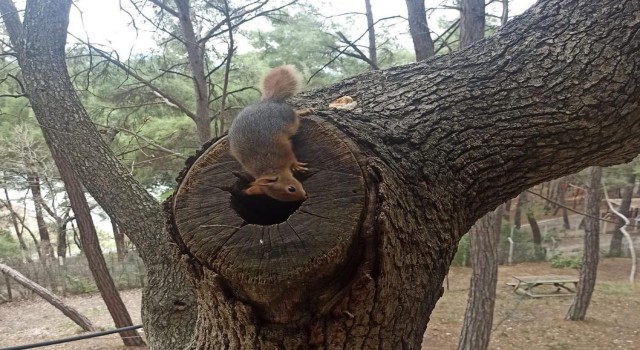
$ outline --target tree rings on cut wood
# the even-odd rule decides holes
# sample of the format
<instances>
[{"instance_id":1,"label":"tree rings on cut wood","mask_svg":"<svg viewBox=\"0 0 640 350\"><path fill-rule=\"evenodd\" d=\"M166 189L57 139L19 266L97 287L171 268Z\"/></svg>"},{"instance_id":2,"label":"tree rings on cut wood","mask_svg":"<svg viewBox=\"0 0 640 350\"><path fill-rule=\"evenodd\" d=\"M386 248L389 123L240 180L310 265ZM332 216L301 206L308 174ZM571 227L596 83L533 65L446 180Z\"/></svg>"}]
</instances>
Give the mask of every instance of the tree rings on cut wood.
<instances>
[{"instance_id":1,"label":"tree rings on cut wood","mask_svg":"<svg viewBox=\"0 0 640 350\"><path fill-rule=\"evenodd\" d=\"M302 183L309 197L303 203L283 203L264 196L246 196L240 191L248 186L248 180L233 174L242 170L238 162L230 155L226 138L222 138L204 150L184 172L173 198L170 216L172 234L178 243L206 267L217 273L227 288L239 299L253 305L259 316L268 321L282 323L295 321L310 311L323 312L334 297L346 287L360 260L362 249L359 232L365 213L366 192L360 156L342 133L317 118L303 118L299 132L293 139L294 152L299 160L309 164L310 171L296 176Z\"/></svg>"}]
</instances>

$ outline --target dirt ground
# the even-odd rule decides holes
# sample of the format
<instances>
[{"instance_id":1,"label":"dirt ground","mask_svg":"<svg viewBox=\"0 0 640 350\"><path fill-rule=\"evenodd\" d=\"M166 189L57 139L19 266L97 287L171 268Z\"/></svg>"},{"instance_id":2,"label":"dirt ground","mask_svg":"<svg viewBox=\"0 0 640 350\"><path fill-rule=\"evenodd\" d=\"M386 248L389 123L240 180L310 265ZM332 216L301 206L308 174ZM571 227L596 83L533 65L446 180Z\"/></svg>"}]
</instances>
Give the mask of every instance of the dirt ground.
<instances>
[{"instance_id":1,"label":"dirt ground","mask_svg":"<svg viewBox=\"0 0 640 350\"><path fill-rule=\"evenodd\" d=\"M513 275L578 274L574 269L551 269L548 263L529 263L508 267L500 267L494 322L494 328L490 348L495 350L524 348L532 350L608 350L613 349L640 350L640 287L633 288L628 284L629 259L604 259L600 266L596 288L587 316L587 320L583 322L571 322L563 320L572 298L566 297L535 299L525 298L515 294L505 284ZM54 308L40 299L0 304L0 348L34 342L71 336L80 333L80 329ZM457 267L450 269L449 288L433 311L422 349L455 350L464 314L471 269ZM106 329L114 327L98 294L70 297L65 300L80 310L98 326ZM108 336L47 347L45 349L84 349L106 350L123 349L117 334ZM122 296L136 324L140 324L140 290L122 292Z\"/></svg>"}]
</instances>

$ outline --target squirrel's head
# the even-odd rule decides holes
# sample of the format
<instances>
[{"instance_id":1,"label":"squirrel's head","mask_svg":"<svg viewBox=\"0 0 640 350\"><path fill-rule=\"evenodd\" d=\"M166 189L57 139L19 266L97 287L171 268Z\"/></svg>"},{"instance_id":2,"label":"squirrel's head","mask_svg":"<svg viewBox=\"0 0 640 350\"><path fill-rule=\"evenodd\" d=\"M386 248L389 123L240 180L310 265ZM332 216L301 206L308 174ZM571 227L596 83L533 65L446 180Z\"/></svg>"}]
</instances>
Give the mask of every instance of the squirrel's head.
<instances>
[{"instance_id":1,"label":"squirrel's head","mask_svg":"<svg viewBox=\"0 0 640 350\"><path fill-rule=\"evenodd\" d=\"M263 194L280 201L289 202L298 201L302 201L306 199L307 195L301 183L291 175L287 174L283 175L264 176L259 178L252 182L250 187L243 191L248 195L258 195Z\"/></svg>"}]
</instances>

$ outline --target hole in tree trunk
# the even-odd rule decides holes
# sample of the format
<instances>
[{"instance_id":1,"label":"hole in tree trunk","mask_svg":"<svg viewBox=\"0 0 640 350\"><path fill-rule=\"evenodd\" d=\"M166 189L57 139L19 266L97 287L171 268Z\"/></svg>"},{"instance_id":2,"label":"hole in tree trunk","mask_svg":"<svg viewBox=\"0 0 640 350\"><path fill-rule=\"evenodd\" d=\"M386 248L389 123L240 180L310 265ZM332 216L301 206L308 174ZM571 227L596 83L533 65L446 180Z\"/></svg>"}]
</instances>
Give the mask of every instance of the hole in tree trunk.
<instances>
[{"instance_id":1,"label":"hole in tree trunk","mask_svg":"<svg viewBox=\"0 0 640 350\"><path fill-rule=\"evenodd\" d=\"M266 225L272 225L281 223L287 220L301 206L304 201L292 202L285 202L279 201L265 195L255 195L251 196L243 194L240 189L244 189L248 187L248 183L244 180L237 180L235 188L231 193L230 202L231 207L247 224Z\"/></svg>"}]
</instances>

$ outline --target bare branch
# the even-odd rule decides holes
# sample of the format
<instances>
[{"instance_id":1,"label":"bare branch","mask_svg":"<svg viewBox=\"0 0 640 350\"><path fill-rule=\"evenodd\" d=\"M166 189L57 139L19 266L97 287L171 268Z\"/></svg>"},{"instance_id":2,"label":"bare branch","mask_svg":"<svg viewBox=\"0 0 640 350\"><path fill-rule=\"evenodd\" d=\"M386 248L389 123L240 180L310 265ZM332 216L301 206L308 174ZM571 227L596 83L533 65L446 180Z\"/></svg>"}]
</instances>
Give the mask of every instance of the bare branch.
<instances>
[{"instance_id":1,"label":"bare branch","mask_svg":"<svg viewBox=\"0 0 640 350\"><path fill-rule=\"evenodd\" d=\"M150 1L154 4L161 8L164 11L176 17L180 16L179 15L176 11L171 8L164 3L158 0L148 0Z\"/></svg>"}]
</instances>

